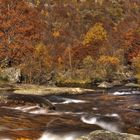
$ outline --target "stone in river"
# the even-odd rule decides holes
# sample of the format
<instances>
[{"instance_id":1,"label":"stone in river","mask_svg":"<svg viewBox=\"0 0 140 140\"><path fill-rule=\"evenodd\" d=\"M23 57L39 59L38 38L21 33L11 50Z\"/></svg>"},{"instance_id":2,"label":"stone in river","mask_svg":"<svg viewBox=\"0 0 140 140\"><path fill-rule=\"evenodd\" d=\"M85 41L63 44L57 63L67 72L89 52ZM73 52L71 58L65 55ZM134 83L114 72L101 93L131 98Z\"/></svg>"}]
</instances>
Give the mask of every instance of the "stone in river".
<instances>
[{"instance_id":1,"label":"stone in river","mask_svg":"<svg viewBox=\"0 0 140 140\"><path fill-rule=\"evenodd\" d=\"M129 87L140 88L140 85L138 84L132 83L128 83L124 85L127 87Z\"/></svg>"},{"instance_id":2,"label":"stone in river","mask_svg":"<svg viewBox=\"0 0 140 140\"><path fill-rule=\"evenodd\" d=\"M130 106L129 105L129 109L140 111L140 104L134 104Z\"/></svg>"},{"instance_id":3,"label":"stone in river","mask_svg":"<svg viewBox=\"0 0 140 140\"><path fill-rule=\"evenodd\" d=\"M106 82L103 82L97 86L100 88L112 88L114 86L110 83Z\"/></svg>"},{"instance_id":4,"label":"stone in river","mask_svg":"<svg viewBox=\"0 0 140 140\"><path fill-rule=\"evenodd\" d=\"M14 83L20 83L21 81L21 70L19 68L13 67L9 67L11 68L6 68L2 69L0 75L3 79L7 79L9 81L7 82Z\"/></svg>"},{"instance_id":5,"label":"stone in river","mask_svg":"<svg viewBox=\"0 0 140 140\"><path fill-rule=\"evenodd\" d=\"M11 93L7 94L9 93L5 94L7 93L3 94L0 94L0 106L7 106L11 105L13 106L17 105L15 106L24 105L30 105L28 104L36 105L40 105L38 106L46 108L50 110L55 110L55 106L48 100L45 98L40 96L30 95L13 94L12 93L10 94Z\"/></svg>"},{"instance_id":6,"label":"stone in river","mask_svg":"<svg viewBox=\"0 0 140 140\"><path fill-rule=\"evenodd\" d=\"M77 140L140 140L140 136L138 135L129 134L125 133L112 132L103 130L99 130L91 132L88 136L84 136L80 138L76 139Z\"/></svg>"}]
</instances>

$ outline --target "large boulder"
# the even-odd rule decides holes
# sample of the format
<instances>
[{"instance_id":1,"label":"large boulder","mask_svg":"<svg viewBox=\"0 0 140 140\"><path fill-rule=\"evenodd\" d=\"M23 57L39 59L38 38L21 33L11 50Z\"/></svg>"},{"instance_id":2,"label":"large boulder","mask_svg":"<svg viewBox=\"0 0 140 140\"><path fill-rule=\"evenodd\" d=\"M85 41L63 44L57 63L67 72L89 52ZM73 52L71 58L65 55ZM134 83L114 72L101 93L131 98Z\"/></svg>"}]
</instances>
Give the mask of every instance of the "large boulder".
<instances>
[{"instance_id":1,"label":"large boulder","mask_svg":"<svg viewBox=\"0 0 140 140\"><path fill-rule=\"evenodd\" d=\"M2 69L0 75L3 79L7 79L9 81L7 82L13 83L17 83L21 82L21 70L19 68L11 67L10 68L6 68Z\"/></svg>"},{"instance_id":2,"label":"large boulder","mask_svg":"<svg viewBox=\"0 0 140 140\"><path fill-rule=\"evenodd\" d=\"M106 82L103 82L97 86L100 88L107 88L105 89L109 88L112 88L114 86L110 83Z\"/></svg>"},{"instance_id":3,"label":"large boulder","mask_svg":"<svg viewBox=\"0 0 140 140\"><path fill-rule=\"evenodd\" d=\"M135 83L128 83L124 85L127 87L138 88L140 88L140 85Z\"/></svg>"},{"instance_id":4,"label":"large boulder","mask_svg":"<svg viewBox=\"0 0 140 140\"><path fill-rule=\"evenodd\" d=\"M123 83L117 80L116 80L112 82L112 85L115 86L119 86L123 85Z\"/></svg>"},{"instance_id":5,"label":"large boulder","mask_svg":"<svg viewBox=\"0 0 140 140\"><path fill-rule=\"evenodd\" d=\"M140 140L140 136L138 135L129 134L125 133L121 133L113 132L102 130L99 130L91 132L88 136L84 136L80 138L76 139L77 140Z\"/></svg>"},{"instance_id":6,"label":"large boulder","mask_svg":"<svg viewBox=\"0 0 140 140\"><path fill-rule=\"evenodd\" d=\"M124 82L129 83L133 83L137 84L138 83L138 79L136 77L132 76L129 77L124 80Z\"/></svg>"}]
</instances>

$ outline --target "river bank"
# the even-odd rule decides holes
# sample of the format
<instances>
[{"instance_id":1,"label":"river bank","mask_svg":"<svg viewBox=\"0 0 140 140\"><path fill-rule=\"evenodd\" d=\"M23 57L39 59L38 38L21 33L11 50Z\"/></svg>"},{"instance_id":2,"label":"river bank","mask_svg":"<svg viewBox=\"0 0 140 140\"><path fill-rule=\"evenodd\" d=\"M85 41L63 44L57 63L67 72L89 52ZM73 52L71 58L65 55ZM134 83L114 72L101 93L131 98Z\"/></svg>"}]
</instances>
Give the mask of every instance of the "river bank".
<instances>
[{"instance_id":1,"label":"river bank","mask_svg":"<svg viewBox=\"0 0 140 140\"><path fill-rule=\"evenodd\" d=\"M140 89L140 85L132 82L124 83L122 83L118 81L115 81L111 83L106 82L102 82L97 85L93 85L89 84L84 85L66 86L66 85L61 87L57 86L38 85L32 84L18 84L4 83L0 83L0 93L8 92L20 94L24 94L43 95L52 95L52 94L56 95L65 94L69 94L73 95L87 93L91 93L95 92L95 93L99 92L104 93L106 91L111 92L117 89L117 90L122 88L123 87L128 89L129 88L130 90L136 88Z\"/></svg>"},{"instance_id":2,"label":"river bank","mask_svg":"<svg viewBox=\"0 0 140 140\"><path fill-rule=\"evenodd\" d=\"M53 87L47 86L39 85L23 84L1 84L0 87L0 92L5 92L10 91L14 93L23 94L27 94L42 95L58 94L66 93L64 94L80 94L89 92L93 92L96 91L92 89L88 89L76 87L61 87L51 86Z\"/></svg>"}]
</instances>

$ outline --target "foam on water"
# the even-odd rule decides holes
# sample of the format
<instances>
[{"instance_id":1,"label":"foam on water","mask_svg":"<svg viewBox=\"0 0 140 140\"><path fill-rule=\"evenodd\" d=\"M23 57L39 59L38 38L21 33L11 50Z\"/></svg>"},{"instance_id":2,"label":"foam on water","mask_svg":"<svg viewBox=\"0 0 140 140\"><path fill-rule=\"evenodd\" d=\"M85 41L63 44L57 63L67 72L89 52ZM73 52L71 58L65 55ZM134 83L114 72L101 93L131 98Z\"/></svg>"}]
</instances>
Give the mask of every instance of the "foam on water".
<instances>
[{"instance_id":1,"label":"foam on water","mask_svg":"<svg viewBox=\"0 0 140 140\"><path fill-rule=\"evenodd\" d=\"M13 111L13 109L28 113L35 114L39 114L46 115L44 114L49 115L71 115L75 116L84 114L86 112L78 112L64 111L65 112L61 111L48 111L47 109L39 107L40 106L25 106L11 107L7 107L3 106L2 108L12 109ZM1 126L0 129L1 131Z\"/></svg>"},{"instance_id":2,"label":"foam on water","mask_svg":"<svg viewBox=\"0 0 140 140\"><path fill-rule=\"evenodd\" d=\"M84 103L88 102L84 100L80 100L67 98L62 97L61 99L64 101L60 102L57 103L55 102L52 104L63 104L76 103Z\"/></svg>"},{"instance_id":3,"label":"foam on water","mask_svg":"<svg viewBox=\"0 0 140 140\"><path fill-rule=\"evenodd\" d=\"M95 117L87 118L84 116L81 117L82 122L89 124L94 124L99 126L103 128L104 129L114 132L120 132L120 130L118 126L111 122L106 122L102 120L98 120L98 117Z\"/></svg>"},{"instance_id":4,"label":"foam on water","mask_svg":"<svg viewBox=\"0 0 140 140\"><path fill-rule=\"evenodd\" d=\"M118 114L114 113L112 114L107 114L104 116L113 117L120 118L120 116Z\"/></svg>"},{"instance_id":5,"label":"foam on water","mask_svg":"<svg viewBox=\"0 0 140 140\"><path fill-rule=\"evenodd\" d=\"M47 114L47 113L46 109L42 109L44 108L41 109L32 111L27 112L29 113L34 114Z\"/></svg>"},{"instance_id":6,"label":"foam on water","mask_svg":"<svg viewBox=\"0 0 140 140\"><path fill-rule=\"evenodd\" d=\"M125 91L119 92L121 91L117 91L112 94L114 95L125 95L136 94L140 94L140 91Z\"/></svg>"},{"instance_id":7,"label":"foam on water","mask_svg":"<svg viewBox=\"0 0 140 140\"><path fill-rule=\"evenodd\" d=\"M18 110L24 112L25 112L33 114L47 114L48 112L48 110L44 108L42 108L36 105L37 106L25 106L11 107L7 107L3 106L2 108L13 109Z\"/></svg>"},{"instance_id":8,"label":"foam on water","mask_svg":"<svg viewBox=\"0 0 140 140\"><path fill-rule=\"evenodd\" d=\"M98 110L99 109L95 107L91 108L94 110Z\"/></svg>"},{"instance_id":9,"label":"foam on water","mask_svg":"<svg viewBox=\"0 0 140 140\"><path fill-rule=\"evenodd\" d=\"M97 120L97 118L95 117L91 117L93 118L86 119L85 116L82 116L81 119L84 123L91 124L96 124Z\"/></svg>"},{"instance_id":10,"label":"foam on water","mask_svg":"<svg viewBox=\"0 0 140 140\"><path fill-rule=\"evenodd\" d=\"M78 134L74 133L70 133L62 135L58 135L47 132L43 133L43 135L41 136L42 137L37 140L75 140L78 136Z\"/></svg>"},{"instance_id":11,"label":"foam on water","mask_svg":"<svg viewBox=\"0 0 140 140\"><path fill-rule=\"evenodd\" d=\"M130 92L122 92L116 91L118 92L114 92L113 95L128 95L133 93Z\"/></svg>"}]
</instances>

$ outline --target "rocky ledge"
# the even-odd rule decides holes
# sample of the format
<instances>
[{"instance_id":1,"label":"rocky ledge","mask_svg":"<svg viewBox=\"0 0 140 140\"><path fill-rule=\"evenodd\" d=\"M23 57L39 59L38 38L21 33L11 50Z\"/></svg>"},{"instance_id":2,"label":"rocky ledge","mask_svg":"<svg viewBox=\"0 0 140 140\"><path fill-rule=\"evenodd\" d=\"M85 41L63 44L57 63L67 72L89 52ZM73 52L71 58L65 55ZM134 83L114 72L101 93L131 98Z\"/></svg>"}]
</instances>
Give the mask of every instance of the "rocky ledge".
<instances>
[{"instance_id":1,"label":"rocky ledge","mask_svg":"<svg viewBox=\"0 0 140 140\"><path fill-rule=\"evenodd\" d=\"M89 135L81 137L82 138L75 139L78 140L140 140L140 136L138 135L129 134L125 133L112 132L103 130L96 130L98 131L94 131L89 134Z\"/></svg>"},{"instance_id":2,"label":"rocky ledge","mask_svg":"<svg viewBox=\"0 0 140 140\"><path fill-rule=\"evenodd\" d=\"M6 84L4 85L0 85L0 91L3 92L12 91L14 93L23 94L27 94L42 95L57 94L63 94L61 93L70 94L80 94L89 92L93 92L95 90L90 89L78 88L62 87L55 87L41 86L37 85L23 84Z\"/></svg>"},{"instance_id":3,"label":"rocky ledge","mask_svg":"<svg viewBox=\"0 0 140 140\"><path fill-rule=\"evenodd\" d=\"M18 106L23 105L21 106L32 105L38 105L40 107L44 108L48 110L55 110L55 106L48 100L40 96L33 95L29 95L13 94L8 93L2 94L1 92L0 97L0 106L6 106L4 107L9 106L7 107L14 106Z\"/></svg>"}]
</instances>

